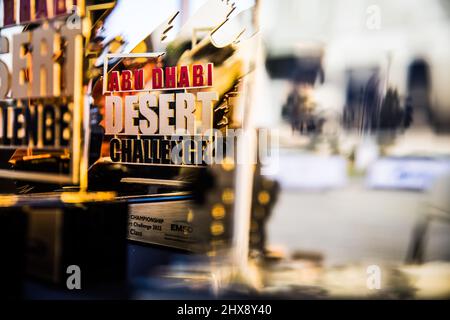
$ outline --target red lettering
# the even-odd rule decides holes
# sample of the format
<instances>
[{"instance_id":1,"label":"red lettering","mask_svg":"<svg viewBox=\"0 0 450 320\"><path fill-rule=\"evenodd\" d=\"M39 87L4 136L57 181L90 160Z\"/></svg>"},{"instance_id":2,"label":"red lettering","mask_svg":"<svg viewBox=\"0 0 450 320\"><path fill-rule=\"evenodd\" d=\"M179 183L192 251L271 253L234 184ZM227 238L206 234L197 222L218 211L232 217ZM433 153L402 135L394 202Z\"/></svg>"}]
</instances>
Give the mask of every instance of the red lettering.
<instances>
[{"instance_id":1,"label":"red lettering","mask_svg":"<svg viewBox=\"0 0 450 320\"><path fill-rule=\"evenodd\" d=\"M189 75L189 70L187 66L181 66L180 69L180 78L178 83L178 87L188 87L190 86Z\"/></svg>"},{"instance_id":2,"label":"red lettering","mask_svg":"<svg viewBox=\"0 0 450 320\"><path fill-rule=\"evenodd\" d=\"M26 22L31 20L31 10L30 1L32 0L22 0L20 3L20 21L21 23Z\"/></svg>"},{"instance_id":3,"label":"red lettering","mask_svg":"<svg viewBox=\"0 0 450 320\"><path fill-rule=\"evenodd\" d=\"M175 88L176 86L176 67L168 67L166 68L165 69L165 87L168 88Z\"/></svg>"},{"instance_id":4,"label":"red lettering","mask_svg":"<svg viewBox=\"0 0 450 320\"><path fill-rule=\"evenodd\" d=\"M3 23L4 26L15 24L15 9L14 0L4 0L3 3L3 9L4 14Z\"/></svg>"},{"instance_id":5,"label":"red lettering","mask_svg":"<svg viewBox=\"0 0 450 320\"><path fill-rule=\"evenodd\" d=\"M161 68L154 68L152 72L152 88L155 89L161 89L163 85L163 72Z\"/></svg>"},{"instance_id":6,"label":"red lettering","mask_svg":"<svg viewBox=\"0 0 450 320\"><path fill-rule=\"evenodd\" d=\"M47 1L45 0L36 0L35 5L36 11L35 15L36 19L44 18L48 18L47 3Z\"/></svg>"},{"instance_id":7,"label":"red lettering","mask_svg":"<svg viewBox=\"0 0 450 320\"><path fill-rule=\"evenodd\" d=\"M192 84L194 87L203 86L204 82L203 71L203 66L201 65L193 65L193 84Z\"/></svg>"},{"instance_id":8,"label":"red lettering","mask_svg":"<svg viewBox=\"0 0 450 320\"><path fill-rule=\"evenodd\" d=\"M45 19L57 16L68 14L66 4L66 0L53 0L52 4L53 12L49 11L47 0L3 0L3 10L4 14L3 21L3 26L8 26L12 25L19 24L29 23L39 19ZM19 7L19 15L18 17L19 21L16 21L16 3ZM32 12L32 4L34 4L34 18ZM77 5L77 1L73 0L73 5Z\"/></svg>"},{"instance_id":9,"label":"red lettering","mask_svg":"<svg viewBox=\"0 0 450 320\"><path fill-rule=\"evenodd\" d=\"M207 75L208 81L207 85L209 86L212 86L213 76L213 64L211 63L210 62L207 66Z\"/></svg>"},{"instance_id":10,"label":"red lettering","mask_svg":"<svg viewBox=\"0 0 450 320\"><path fill-rule=\"evenodd\" d=\"M137 69L139 70L134 70L134 89L137 90L142 90L144 87L144 82L143 69Z\"/></svg>"},{"instance_id":11,"label":"red lettering","mask_svg":"<svg viewBox=\"0 0 450 320\"><path fill-rule=\"evenodd\" d=\"M119 83L119 72L117 71L112 71L110 74L108 81L108 91L112 92L114 91L118 91L120 90Z\"/></svg>"},{"instance_id":12,"label":"red lettering","mask_svg":"<svg viewBox=\"0 0 450 320\"><path fill-rule=\"evenodd\" d=\"M123 70L121 76L122 81L121 82L121 89L124 91L132 90L132 80L131 82L132 72L129 70Z\"/></svg>"}]
</instances>

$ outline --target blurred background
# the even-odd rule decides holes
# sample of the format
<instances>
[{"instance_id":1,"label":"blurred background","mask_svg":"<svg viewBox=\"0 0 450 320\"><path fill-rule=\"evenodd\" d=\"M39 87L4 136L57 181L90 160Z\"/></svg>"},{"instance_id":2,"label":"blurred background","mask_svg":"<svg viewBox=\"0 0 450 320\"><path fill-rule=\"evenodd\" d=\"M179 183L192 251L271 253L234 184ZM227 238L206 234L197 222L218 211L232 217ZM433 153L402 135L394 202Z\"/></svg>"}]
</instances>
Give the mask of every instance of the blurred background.
<instances>
[{"instance_id":1,"label":"blurred background","mask_svg":"<svg viewBox=\"0 0 450 320\"><path fill-rule=\"evenodd\" d=\"M277 175L282 187L281 195L268 227L271 244L279 244L290 251L298 249L318 250L324 254L326 263L334 264L352 261L401 262L408 256L415 224L422 215L427 215L430 207L439 206L448 212L448 194L435 185L441 180L440 188L446 188L448 179L450 142L450 94L446 89L450 75L450 30L449 25L450 1L305 1L295 0L277 2L261 1L261 27L266 56L266 72L262 93L265 97L260 119L261 125L279 128L281 148L279 169ZM438 219L430 224L425 261L450 258L449 225Z\"/></svg>"},{"instance_id":2,"label":"blurred background","mask_svg":"<svg viewBox=\"0 0 450 320\"><path fill-rule=\"evenodd\" d=\"M450 95L447 89L450 78L450 1L320 1L287 0L283 1L261 1L261 25L265 54L265 76L261 83L261 98L259 125L279 128L280 158L275 175L281 186L280 196L267 227L270 246L293 259L308 251L329 266L342 266L351 263L385 265L424 262L431 269L442 266L438 261L448 261L450 257L449 193L450 143ZM448 289L450 277L447 269L441 279Z\"/></svg>"}]
</instances>

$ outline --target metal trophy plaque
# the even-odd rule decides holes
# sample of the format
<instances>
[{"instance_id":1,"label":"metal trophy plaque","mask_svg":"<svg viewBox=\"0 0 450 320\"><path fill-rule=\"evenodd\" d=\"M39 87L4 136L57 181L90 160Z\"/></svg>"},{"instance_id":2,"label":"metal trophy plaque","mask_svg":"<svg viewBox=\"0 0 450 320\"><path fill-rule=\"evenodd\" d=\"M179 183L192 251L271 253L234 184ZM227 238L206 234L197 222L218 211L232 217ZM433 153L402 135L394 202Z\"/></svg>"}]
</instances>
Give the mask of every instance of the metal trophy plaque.
<instances>
[{"instance_id":1,"label":"metal trophy plaque","mask_svg":"<svg viewBox=\"0 0 450 320\"><path fill-rule=\"evenodd\" d=\"M167 17L163 23L148 30L148 36L137 39L131 35L142 33L139 26L130 25L130 30L125 34L111 34L109 30L114 16L119 16L124 8L119 6L114 8L110 21L98 28L97 38L99 42L108 44L101 53L91 59L93 79L90 83L90 89L97 112L95 116L102 139L100 156L91 167L89 185L97 190L104 190L104 177L108 177L109 185L114 185L119 197L130 204L128 239L142 243L155 244L185 250L212 254L218 249L231 246L234 187L234 159L227 158L227 150L234 150L233 131L242 129L243 117L252 70L249 56L253 40L248 41L254 33L253 27L242 28L242 20L252 26L251 10L243 11L239 17L230 18L235 9L233 4L212 1L204 6L214 6L217 11L206 28L201 22L204 17L198 14L187 16L182 12L175 12ZM220 174L216 181L216 188L199 188L207 175ZM236 34L236 20L240 26Z\"/></svg>"},{"instance_id":2,"label":"metal trophy plaque","mask_svg":"<svg viewBox=\"0 0 450 320\"><path fill-rule=\"evenodd\" d=\"M1 105L0 120L0 177L5 178L73 185L86 184L86 179L82 165L85 140L82 129L83 97L83 40L81 24L85 6L83 1L54 1L51 6L46 5L48 1L24 1L3 1L3 19L2 23L0 61L1 78L0 101Z\"/></svg>"},{"instance_id":3,"label":"metal trophy plaque","mask_svg":"<svg viewBox=\"0 0 450 320\"><path fill-rule=\"evenodd\" d=\"M144 68L107 72L108 60L113 58L154 60L148 63L157 64L165 53L131 54L107 54L104 63L103 92L105 99L105 135L111 137L109 144L110 158L113 163L148 165L165 165L174 166L205 165L205 157L202 153L208 149L213 119L213 105L218 101L218 92L213 90L213 63L162 67L153 67L149 76ZM146 87L146 79L151 79L150 87Z\"/></svg>"}]
</instances>

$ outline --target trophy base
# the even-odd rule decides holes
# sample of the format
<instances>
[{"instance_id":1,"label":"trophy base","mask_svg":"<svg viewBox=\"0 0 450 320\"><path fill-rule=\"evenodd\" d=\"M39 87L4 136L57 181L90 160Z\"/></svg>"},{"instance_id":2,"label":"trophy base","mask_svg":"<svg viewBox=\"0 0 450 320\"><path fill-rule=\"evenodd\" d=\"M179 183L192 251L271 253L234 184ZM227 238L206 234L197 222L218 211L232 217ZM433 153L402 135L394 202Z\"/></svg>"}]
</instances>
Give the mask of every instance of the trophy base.
<instances>
[{"instance_id":1,"label":"trophy base","mask_svg":"<svg viewBox=\"0 0 450 320\"><path fill-rule=\"evenodd\" d=\"M128 216L128 204L122 201L115 201L114 193L99 192L95 193L69 192L60 193L35 194L24 197L15 197L19 200L5 211L25 215L28 222L26 260L26 272L29 276L63 286L67 285L69 289L69 278L75 275L70 281L76 288L77 276L82 287L100 284L117 283L125 282L127 254L126 241L126 228Z\"/></svg>"},{"instance_id":2,"label":"trophy base","mask_svg":"<svg viewBox=\"0 0 450 320\"><path fill-rule=\"evenodd\" d=\"M22 213L11 212L8 208L15 203L15 197L10 197L0 196L0 252L2 259L0 266L0 299L21 299L23 295L23 288L25 268L25 257L27 222L26 215Z\"/></svg>"}]
</instances>

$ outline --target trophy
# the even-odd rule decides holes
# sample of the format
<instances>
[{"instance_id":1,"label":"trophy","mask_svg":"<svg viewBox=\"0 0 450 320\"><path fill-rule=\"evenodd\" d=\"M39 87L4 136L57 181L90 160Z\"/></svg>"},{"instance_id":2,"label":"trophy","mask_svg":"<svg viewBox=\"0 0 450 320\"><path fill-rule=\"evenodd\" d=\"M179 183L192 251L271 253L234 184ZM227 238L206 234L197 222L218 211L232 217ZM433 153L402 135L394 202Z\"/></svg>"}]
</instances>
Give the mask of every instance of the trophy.
<instances>
[{"instance_id":1,"label":"trophy","mask_svg":"<svg viewBox=\"0 0 450 320\"><path fill-rule=\"evenodd\" d=\"M47 6L47 1L36 1L34 6L25 1L3 1L3 17L1 32L0 149L1 202L2 236L11 238L2 242L1 249L6 261L18 263L14 267L8 263L4 267L14 270L4 274L7 284L14 279L19 279L20 270L25 270L27 275L37 279L65 286L72 270L82 270L81 286L89 287L102 283L124 283L126 274L126 233L128 207L126 202L116 199L116 191L92 192L88 190L88 174L90 138L88 93L85 86L89 80L86 73L86 45L93 20L92 7L89 1L54 1L52 6ZM101 8L107 11L112 5L106 5ZM15 243L6 247L6 241Z\"/></svg>"}]
</instances>

